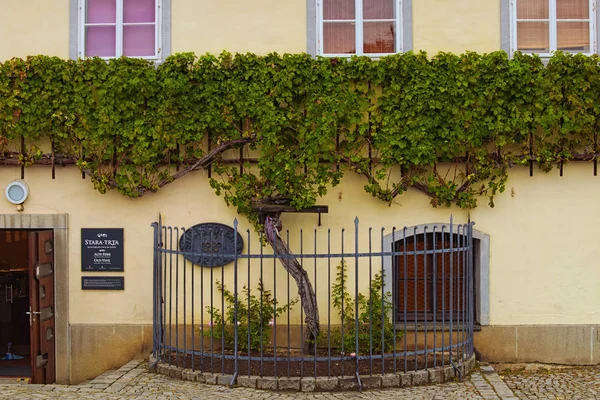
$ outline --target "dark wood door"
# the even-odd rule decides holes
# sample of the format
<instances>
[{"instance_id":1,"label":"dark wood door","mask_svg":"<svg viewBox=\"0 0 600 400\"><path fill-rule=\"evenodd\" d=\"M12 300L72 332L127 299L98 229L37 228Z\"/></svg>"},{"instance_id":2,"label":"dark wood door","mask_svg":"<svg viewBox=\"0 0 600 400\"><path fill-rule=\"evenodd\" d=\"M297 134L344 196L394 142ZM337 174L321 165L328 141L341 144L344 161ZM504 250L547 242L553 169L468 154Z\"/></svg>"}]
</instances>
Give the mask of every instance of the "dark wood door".
<instances>
[{"instance_id":1,"label":"dark wood door","mask_svg":"<svg viewBox=\"0 0 600 400\"><path fill-rule=\"evenodd\" d=\"M30 309L29 308L30 326L31 360L32 383L41 384L55 383L55 333L54 292L54 247L52 231L41 231L39 232L30 232L29 237Z\"/></svg>"}]
</instances>

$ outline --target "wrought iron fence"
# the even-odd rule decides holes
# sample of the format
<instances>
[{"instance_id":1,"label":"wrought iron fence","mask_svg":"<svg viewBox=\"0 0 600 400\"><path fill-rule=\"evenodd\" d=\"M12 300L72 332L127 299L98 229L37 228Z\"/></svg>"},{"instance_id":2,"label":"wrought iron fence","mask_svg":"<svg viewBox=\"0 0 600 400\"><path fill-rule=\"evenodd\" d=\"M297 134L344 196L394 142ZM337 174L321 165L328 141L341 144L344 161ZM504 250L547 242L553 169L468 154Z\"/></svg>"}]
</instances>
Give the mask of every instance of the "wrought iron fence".
<instances>
[{"instance_id":1,"label":"wrought iron fence","mask_svg":"<svg viewBox=\"0 0 600 400\"><path fill-rule=\"evenodd\" d=\"M200 371L233 375L232 385L239 375L286 377L357 376L359 386L361 375L393 373L455 364L473 354L474 286L472 224L435 224L410 228L375 231L371 228L362 230L356 218L353 233L316 229L308 235L300 229L297 236L290 237L290 231L280 232L290 247L290 254L274 254L263 236L247 230L242 237L235 220L232 228L219 224L190 228L163 226L160 221L154 224L153 354L160 362ZM315 294L318 314L306 308L298 293L298 285L279 261L284 258L293 258L302 266ZM307 312L319 316L319 334L315 337L306 334Z\"/></svg>"}]
</instances>

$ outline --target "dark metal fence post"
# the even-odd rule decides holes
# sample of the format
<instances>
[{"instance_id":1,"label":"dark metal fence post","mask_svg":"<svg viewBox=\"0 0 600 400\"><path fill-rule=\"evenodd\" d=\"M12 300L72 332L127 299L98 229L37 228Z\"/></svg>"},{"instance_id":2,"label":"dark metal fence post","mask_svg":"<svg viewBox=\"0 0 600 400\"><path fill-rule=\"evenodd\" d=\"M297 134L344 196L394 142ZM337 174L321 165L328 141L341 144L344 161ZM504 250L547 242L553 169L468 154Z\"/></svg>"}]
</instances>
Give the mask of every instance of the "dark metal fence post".
<instances>
[{"instance_id":1,"label":"dark metal fence post","mask_svg":"<svg viewBox=\"0 0 600 400\"><path fill-rule=\"evenodd\" d=\"M153 251L153 344L152 355L157 360L158 354L159 334L160 324L158 323L159 319L159 308L160 310L159 297L160 293L159 286L159 280L160 270L158 260L159 256L158 249L159 244L158 239L158 222L151 223L154 232Z\"/></svg>"},{"instance_id":2,"label":"dark metal fence post","mask_svg":"<svg viewBox=\"0 0 600 400\"><path fill-rule=\"evenodd\" d=\"M221 326L221 374L224 375L225 373L225 320L226 316L225 301L224 289L225 279L225 267L224 264L221 268L221 286L222 284L221 293L221 313L222 317ZM225 232L221 231L221 245L220 249L224 249L224 233ZM212 238L212 232L211 235Z\"/></svg>"},{"instance_id":3,"label":"dark metal fence post","mask_svg":"<svg viewBox=\"0 0 600 400\"><path fill-rule=\"evenodd\" d=\"M369 373L371 377L373 374L373 325L374 321L373 316L373 305L372 272L372 227L369 227L369 241L368 239L369 258L368 260L369 266L369 322L370 320L369 327ZM382 309L385 309L384 305L385 303L385 298L386 297L382 296ZM383 273L382 275L382 282L383 280ZM382 283L382 289L384 286ZM382 329L385 327L382 325Z\"/></svg>"},{"instance_id":4,"label":"dark metal fence post","mask_svg":"<svg viewBox=\"0 0 600 400\"><path fill-rule=\"evenodd\" d=\"M354 298L355 304L355 349L354 357L355 365L355 374L358 382L359 390L362 390L362 384L359 372L359 303L359 287L358 283L359 277L359 258L358 254L359 240L359 220L356 216L354 223L355 227L355 255L354 259L355 263L355 275L354 279L355 283L355 294Z\"/></svg>"},{"instance_id":5,"label":"dark metal fence post","mask_svg":"<svg viewBox=\"0 0 600 400\"><path fill-rule=\"evenodd\" d=\"M381 307L381 375L385 374L385 328L385 318L388 318L385 315L385 307ZM385 261L384 251L385 253L384 240L384 236L385 230L383 227L381 230L381 273L383 278L385 276L385 272L384 267ZM398 313L398 300L395 294L394 289L396 285L392 285L392 314ZM397 260L396 256L392 255L391 264L393 269ZM382 299L385 298L385 289L383 284L381 288L381 293ZM396 251L395 244L393 242L391 248L389 249L392 253Z\"/></svg>"},{"instance_id":6,"label":"dark metal fence post","mask_svg":"<svg viewBox=\"0 0 600 400\"><path fill-rule=\"evenodd\" d=\"M428 304L427 299L428 291L427 293L428 279L427 251L428 250L427 241L427 231L428 227L424 225L423 232L424 241L423 250L423 274L424 308L424 353L425 351L424 357L425 369L429 368L428 367L428 353L427 355L428 347L427 343L428 329L428 311L427 306Z\"/></svg>"},{"instance_id":7,"label":"dark metal fence post","mask_svg":"<svg viewBox=\"0 0 600 400\"><path fill-rule=\"evenodd\" d=\"M341 355L340 353L341 361L341 376L344 377L345 370L344 365L345 358L344 349L345 345L344 336L344 322L345 314L344 295L345 287L344 276L346 269L344 254L344 236L345 230L343 227L341 230L341 251L342 255L341 262L342 274L340 275L341 279L342 294L341 299Z\"/></svg>"},{"instance_id":8,"label":"dark metal fence post","mask_svg":"<svg viewBox=\"0 0 600 400\"><path fill-rule=\"evenodd\" d=\"M432 259L433 263L432 267L433 271L432 275L433 285L432 283L433 297L433 325L434 323L433 332L433 346L435 350L437 347L437 332L438 328L437 323L437 311L438 305L437 290L438 290L437 283L437 257L438 255L436 247L437 247L437 225L434 225L433 228L432 241L433 255ZM434 364L434 368L437 367L437 351L433 350ZM442 331L442 335L444 334Z\"/></svg>"},{"instance_id":9,"label":"dark metal fence post","mask_svg":"<svg viewBox=\"0 0 600 400\"><path fill-rule=\"evenodd\" d=\"M192 283L191 287L192 293L191 297L192 327L192 363L191 365L192 371L195 371L195 359L194 355L195 347L195 340L196 332L194 323L195 311L195 270L194 265L190 260L191 278ZM204 309L203 305L204 291L203 279L204 275L202 271L200 271L200 324L198 329L199 331L200 347L201 351L200 356L201 370L203 367L204 343ZM191 229L191 243L194 243L195 230Z\"/></svg>"},{"instance_id":10,"label":"dark metal fence post","mask_svg":"<svg viewBox=\"0 0 600 400\"><path fill-rule=\"evenodd\" d=\"M470 251L468 253L469 260L468 264L469 278L468 276L469 292L469 314L470 318L469 327L469 338L470 342L469 347L469 356L473 353L474 349L474 343L473 339L474 331L474 317L475 319L474 310L474 293L473 289L475 276L474 273L474 268L473 253L474 249L473 242L473 228L474 222L469 221L469 246Z\"/></svg>"},{"instance_id":11,"label":"dark metal fence post","mask_svg":"<svg viewBox=\"0 0 600 400\"><path fill-rule=\"evenodd\" d=\"M251 365L250 360L252 347L251 346L251 298L250 294L251 280L251 260L249 257L247 260L247 270L248 274L247 279L247 306L247 330L248 346L247 350L248 356L247 368L248 376L250 376L251 372ZM251 236L249 228L246 232L247 234L247 242L248 252L250 252L251 244ZM259 294L261 301L263 297L262 287L259 287ZM260 317L261 321L262 321L262 314Z\"/></svg>"},{"instance_id":12,"label":"dark metal fence post","mask_svg":"<svg viewBox=\"0 0 600 400\"><path fill-rule=\"evenodd\" d=\"M236 381L238 374L238 356L239 358L238 349L238 282L238 256L236 250L237 246L238 223L237 218L234 221L234 244L233 248L234 258L234 374L231 381L230 386L233 386Z\"/></svg>"},{"instance_id":13,"label":"dark metal fence post","mask_svg":"<svg viewBox=\"0 0 600 400\"><path fill-rule=\"evenodd\" d=\"M179 257L175 256L175 276L176 274L175 283L175 334L176 338L175 343L176 354L175 359L175 365L179 368L179 354L180 350L179 343L179 297ZM176 240L179 236L179 228L175 227L174 229ZM173 245L171 242L171 250L173 249Z\"/></svg>"},{"instance_id":14,"label":"dark metal fence post","mask_svg":"<svg viewBox=\"0 0 600 400\"><path fill-rule=\"evenodd\" d=\"M315 297L318 303L317 279L317 229L314 229L314 257L313 280L313 285L315 293ZM317 378L317 357L318 341L318 337L314 337L314 378ZM321 326L320 324L319 322L319 326ZM289 297L289 291L288 294ZM289 369L289 363L288 366ZM289 304L289 299L288 302ZM289 328L289 323L288 326Z\"/></svg>"},{"instance_id":15,"label":"dark metal fence post","mask_svg":"<svg viewBox=\"0 0 600 400\"><path fill-rule=\"evenodd\" d=\"M327 361L328 377L332 376L331 375L331 229L328 229L327 242L327 250L328 272L328 300L329 298L328 304L327 337L327 348L328 352Z\"/></svg>"},{"instance_id":16,"label":"dark metal fence post","mask_svg":"<svg viewBox=\"0 0 600 400\"><path fill-rule=\"evenodd\" d=\"M288 363L287 365L288 377L292 376L291 375L291 316L289 303L290 301L290 279L291 275L289 271L286 275L287 279L287 298L288 304L287 327L287 333L288 337L287 342L287 347ZM286 231L286 238L288 244L289 242L289 231ZM302 337L302 332L301 335Z\"/></svg>"},{"instance_id":17,"label":"dark metal fence post","mask_svg":"<svg viewBox=\"0 0 600 400\"><path fill-rule=\"evenodd\" d=\"M444 365L445 363L445 351L446 353L445 344L445 336L446 338L445 329L445 324L447 311L446 310L446 266L445 243L445 230L446 226L443 224L441 231L441 241L442 249L441 247L442 263L442 271L441 275L442 279L442 324L442 357L441 364Z\"/></svg>"},{"instance_id":18,"label":"dark metal fence post","mask_svg":"<svg viewBox=\"0 0 600 400\"><path fill-rule=\"evenodd\" d=\"M261 345L260 346L260 367L259 376L262 377L264 373L264 356L263 333L264 328L263 317L263 297L261 292L260 303L260 314L261 322L260 341ZM259 235L260 240L259 245L260 243L260 281L264 286L263 272L264 274L263 255L263 235L262 230Z\"/></svg>"},{"instance_id":19,"label":"dark metal fence post","mask_svg":"<svg viewBox=\"0 0 600 400\"><path fill-rule=\"evenodd\" d=\"M169 252L169 353L168 351L169 357L169 365L172 365L172 355L173 343L172 336L173 338L172 329L172 301L173 279L173 275L172 271L173 267L173 253ZM169 250L172 250L173 246L172 245L172 239L173 235L172 232L172 227L168 227L169 235Z\"/></svg>"},{"instance_id":20,"label":"dark metal fence post","mask_svg":"<svg viewBox=\"0 0 600 400\"><path fill-rule=\"evenodd\" d=\"M465 353L465 330L467 326L466 318L467 314L466 303L466 261L466 237L465 233L466 225L462 225L462 235L460 235L460 239L462 243L461 258L461 285L460 289L461 293L461 315L462 313L461 340L462 343L461 348L461 361L464 357Z\"/></svg>"},{"instance_id":21,"label":"dark metal fence post","mask_svg":"<svg viewBox=\"0 0 600 400\"><path fill-rule=\"evenodd\" d=\"M415 371L418 370L418 333L417 329L418 315L417 311L418 307L418 263L417 252L418 244L417 239L418 227L415 227L413 231L413 256L414 290L414 306L413 304L414 312L414 365Z\"/></svg>"},{"instance_id":22,"label":"dark metal fence post","mask_svg":"<svg viewBox=\"0 0 600 400\"><path fill-rule=\"evenodd\" d=\"M166 338L165 338L167 327L167 302L166 298L167 278L167 252L164 252L161 256L161 273L162 277L161 298L161 311L162 315L161 328L161 353L162 361L165 361L167 348L166 343ZM163 250L166 245L167 237L167 228L161 225L161 247Z\"/></svg>"},{"instance_id":23,"label":"dark metal fence post","mask_svg":"<svg viewBox=\"0 0 600 400\"><path fill-rule=\"evenodd\" d=\"M301 324L300 326L301 330L301 350L300 369L300 373L301 377L304 377L304 344L305 337L304 332L304 325L302 322L305 319L304 314L304 308L303 303L301 298L301 305L300 309L301 313ZM303 236L303 229L300 229L300 261L301 267L304 271L304 264L303 259L304 261ZM304 286L305 273L300 276L301 286ZM305 275L308 276L308 274Z\"/></svg>"},{"instance_id":24,"label":"dark metal fence post","mask_svg":"<svg viewBox=\"0 0 600 400\"><path fill-rule=\"evenodd\" d=\"M404 356L404 372L408 372L408 341L407 318L408 290L408 260L407 239L407 227L404 226L402 236L403 250L402 254L403 258L403 311L403 338L404 350L403 348ZM392 275L397 283L395 286L399 286L399 280L397 275ZM397 243L395 241L394 232L392 232L393 243ZM392 269L399 271L399 267L395 266ZM394 325L396 321L394 318ZM397 298L400 295L396 295Z\"/></svg>"},{"instance_id":25,"label":"dark metal fence post","mask_svg":"<svg viewBox=\"0 0 600 400\"><path fill-rule=\"evenodd\" d=\"M184 351L182 354L183 368L186 368L186 355L188 350L187 347L187 298L186 294L187 282L187 267L186 260L187 259L183 258L183 286L182 290L183 302L183 347ZM182 235L186 234L185 233L185 228L181 228ZM192 295L193 295L193 290L191 291Z\"/></svg>"},{"instance_id":26,"label":"dark metal fence post","mask_svg":"<svg viewBox=\"0 0 600 400\"><path fill-rule=\"evenodd\" d=\"M453 313L454 309L454 288L453 284L454 276L454 250L454 241L453 220L451 215L450 222L450 236L449 240L450 254L450 289L449 287L450 295L450 314L449 327L450 325L449 338L450 345L449 348L449 355L450 361L452 364L453 360L452 349L454 344L453 339L453 327L454 317Z\"/></svg>"}]
</instances>

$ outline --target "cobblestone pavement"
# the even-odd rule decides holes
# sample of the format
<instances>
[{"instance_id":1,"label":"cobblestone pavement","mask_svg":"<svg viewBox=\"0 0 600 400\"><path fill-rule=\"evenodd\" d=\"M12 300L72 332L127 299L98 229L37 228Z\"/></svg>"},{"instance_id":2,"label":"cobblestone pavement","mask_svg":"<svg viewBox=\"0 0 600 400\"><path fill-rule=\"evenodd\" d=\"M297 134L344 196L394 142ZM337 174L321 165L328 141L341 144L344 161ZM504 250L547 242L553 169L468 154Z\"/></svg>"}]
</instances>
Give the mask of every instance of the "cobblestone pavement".
<instances>
[{"instance_id":1,"label":"cobblestone pavement","mask_svg":"<svg viewBox=\"0 0 600 400\"><path fill-rule=\"evenodd\" d=\"M600 366L580 368L580 367L547 368L539 365L528 365L523 367L502 372L502 379L513 392L518 399L600 399Z\"/></svg>"},{"instance_id":2,"label":"cobblestone pavement","mask_svg":"<svg viewBox=\"0 0 600 400\"><path fill-rule=\"evenodd\" d=\"M411 400L458 399L499 399L503 400L524 399L593 399L600 398L600 369L591 367L565 370L560 372L527 374L516 372L500 377L492 367L483 365L479 371L473 372L470 378L464 381L439 385L361 392L309 393L285 393L207 385L174 379L148 372L146 363L141 360L135 360L116 370L110 371L90 381L77 385L28 385L0 384L0 399L249 399L350 399L407 399Z\"/></svg>"}]
</instances>

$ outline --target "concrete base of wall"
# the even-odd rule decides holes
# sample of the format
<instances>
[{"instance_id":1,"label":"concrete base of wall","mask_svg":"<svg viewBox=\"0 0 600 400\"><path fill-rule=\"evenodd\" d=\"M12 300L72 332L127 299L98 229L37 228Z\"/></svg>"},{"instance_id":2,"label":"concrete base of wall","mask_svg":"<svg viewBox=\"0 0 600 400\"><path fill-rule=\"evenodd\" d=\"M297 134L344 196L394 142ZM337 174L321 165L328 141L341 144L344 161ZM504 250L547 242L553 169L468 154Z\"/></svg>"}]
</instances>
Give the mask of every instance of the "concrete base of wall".
<instances>
[{"instance_id":1,"label":"concrete base of wall","mask_svg":"<svg viewBox=\"0 0 600 400\"><path fill-rule=\"evenodd\" d=\"M475 332L475 347L481 354L481 361L494 362L531 362L585 365L600 364L600 325L520 325L518 326L492 326L482 327L481 332Z\"/></svg>"},{"instance_id":2,"label":"concrete base of wall","mask_svg":"<svg viewBox=\"0 0 600 400\"><path fill-rule=\"evenodd\" d=\"M86 324L75 324L70 326L71 350L70 384L76 384L95 377L113 368L117 368L136 358L145 358L152 350L152 325L122 325Z\"/></svg>"}]
</instances>

